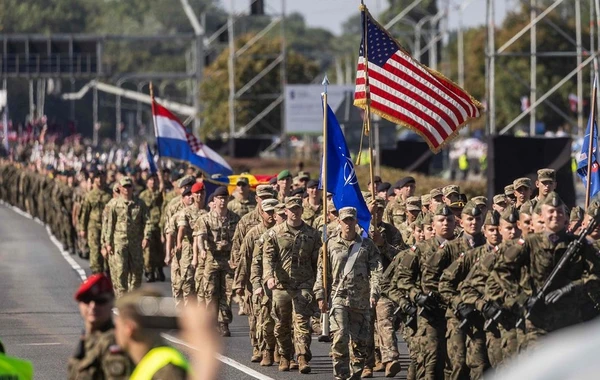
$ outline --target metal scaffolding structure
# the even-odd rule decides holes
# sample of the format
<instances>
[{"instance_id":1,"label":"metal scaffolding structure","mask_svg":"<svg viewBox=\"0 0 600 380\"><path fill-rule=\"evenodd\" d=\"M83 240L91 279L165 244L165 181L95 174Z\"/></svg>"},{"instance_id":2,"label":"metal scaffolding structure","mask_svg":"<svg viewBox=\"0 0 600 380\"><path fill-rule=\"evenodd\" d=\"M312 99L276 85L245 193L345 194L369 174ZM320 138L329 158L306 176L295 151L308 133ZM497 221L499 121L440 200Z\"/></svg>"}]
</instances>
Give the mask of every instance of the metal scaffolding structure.
<instances>
[{"instance_id":1,"label":"metal scaffolding structure","mask_svg":"<svg viewBox=\"0 0 600 380\"><path fill-rule=\"evenodd\" d=\"M558 0L547 6L541 6L539 0L520 0L520 3L529 8L530 18L529 23L511 37L500 47L496 49L495 8L495 0L486 0L487 39L486 52L486 89L487 111L487 133L492 134L505 134L520 123L523 119L529 116L529 135L534 137L536 128L536 109L543 104L548 106L571 124L576 124L580 136L584 134L583 95L583 72L591 63L595 64L600 44L600 29L598 23L600 11L599 0L584 1L590 6L590 34L589 49L583 48L581 10L582 0L574 0L570 1ZM512 73L516 80L529 89L529 106L505 126L498 131L496 120L496 82L497 58L506 56L530 56L530 74L528 79L519 77L517 73ZM540 57L564 57L566 56L576 56L577 63L567 75L543 94L538 90L538 83L537 64ZM559 34L574 47L572 51L558 51L542 52L538 51L537 26L541 23L547 25ZM558 106L548 98L569 81L576 76L577 88L577 120L574 120ZM574 7L575 19L575 36L571 35L548 17L552 12L556 12L559 5ZM509 48L524 35L530 35L530 47L528 52L508 52Z\"/></svg>"}]
</instances>

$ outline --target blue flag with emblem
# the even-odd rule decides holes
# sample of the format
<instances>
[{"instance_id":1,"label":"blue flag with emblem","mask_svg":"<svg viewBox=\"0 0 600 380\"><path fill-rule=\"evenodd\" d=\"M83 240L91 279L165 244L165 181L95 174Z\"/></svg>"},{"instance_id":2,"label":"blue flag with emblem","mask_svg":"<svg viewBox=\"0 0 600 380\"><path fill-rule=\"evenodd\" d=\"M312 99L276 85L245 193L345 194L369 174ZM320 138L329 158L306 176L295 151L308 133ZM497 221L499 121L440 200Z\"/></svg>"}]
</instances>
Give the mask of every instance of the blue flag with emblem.
<instances>
[{"instance_id":1,"label":"blue flag with emblem","mask_svg":"<svg viewBox=\"0 0 600 380\"><path fill-rule=\"evenodd\" d=\"M354 166L343 133L335 115L331 108L327 104L327 144L326 148L327 160L327 191L333 194L333 202L338 211L344 207L353 207L357 208L358 223L365 231L369 231L371 216L359 186Z\"/></svg>"},{"instance_id":2,"label":"blue flag with emblem","mask_svg":"<svg viewBox=\"0 0 600 380\"><path fill-rule=\"evenodd\" d=\"M147 159L149 168L149 172L152 174L156 174L158 171L156 164L154 160L154 156L151 151L149 145L150 144L146 144L147 150L146 155L147 153Z\"/></svg>"},{"instance_id":3,"label":"blue flag with emblem","mask_svg":"<svg viewBox=\"0 0 600 380\"><path fill-rule=\"evenodd\" d=\"M589 118L584 139L583 142L577 165L577 173L586 187L587 185L588 153L590 138L592 138L592 163L590 177L590 198L593 198L600 190L600 178L598 154L597 148L598 132L597 124L593 114Z\"/></svg>"}]
</instances>

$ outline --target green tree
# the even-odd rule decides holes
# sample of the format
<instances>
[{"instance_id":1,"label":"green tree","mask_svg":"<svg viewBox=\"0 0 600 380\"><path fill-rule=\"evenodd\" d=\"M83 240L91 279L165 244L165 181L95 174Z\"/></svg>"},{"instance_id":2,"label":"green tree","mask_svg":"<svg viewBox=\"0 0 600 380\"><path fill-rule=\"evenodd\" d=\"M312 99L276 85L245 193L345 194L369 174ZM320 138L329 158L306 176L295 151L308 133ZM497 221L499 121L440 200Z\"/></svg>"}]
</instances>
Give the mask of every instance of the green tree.
<instances>
[{"instance_id":1,"label":"green tree","mask_svg":"<svg viewBox=\"0 0 600 380\"><path fill-rule=\"evenodd\" d=\"M229 96L228 77L228 59L229 51L225 49L205 71L205 78L201 85L201 97L203 104L203 127L201 133L203 137L229 132L228 100ZM240 128L265 109L278 95L281 91L280 71L276 68L266 75L240 98L236 100L235 107L236 127ZM277 58L280 51L282 41L278 38L269 39L263 38L237 59L235 67L235 86L238 90ZM318 74L318 65L304 56L292 50L286 55L287 83L308 83ZM281 105L274 109L252 129L247 133L252 134L271 134L280 132L281 124ZM249 34L236 39L236 48L243 46L253 35Z\"/></svg>"}]
</instances>

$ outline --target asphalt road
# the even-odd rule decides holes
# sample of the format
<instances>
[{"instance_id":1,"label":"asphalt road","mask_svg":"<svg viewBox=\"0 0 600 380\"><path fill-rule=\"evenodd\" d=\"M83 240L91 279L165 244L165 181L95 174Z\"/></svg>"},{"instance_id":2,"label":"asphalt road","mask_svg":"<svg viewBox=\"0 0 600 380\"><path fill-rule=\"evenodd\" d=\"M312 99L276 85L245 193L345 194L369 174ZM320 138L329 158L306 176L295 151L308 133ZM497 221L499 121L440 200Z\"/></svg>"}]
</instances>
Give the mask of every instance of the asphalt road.
<instances>
[{"instance_id":1,"label":"asphalt road","mask_svg":"<svg viewBox=\"0 0 600 380\"><path fill-rule=\"evenodd\" d=\"M73 296L81 280L80 275L74 270L48 236L45 227L5 206L0 206L0 290L0 336L9 354L31 360L35 369L35 378L53 380L66 378L66 362L73 352L83 326ZM248 335L248 325L246 316L237 316L237 306L234 308L234 321L230 326L232 337L224 338L220 379L290 379L295 378L332 379L332 362L328 356L329 344L318 342L314 336L312 346L313 358L311 362L312 370L311 375L301 375L297 372L282 373L277 371L277 367L263 367L250 361L251 348ZM170 282L152 284L166 295L170 295ZM71 256L89 276L89 261ZM408 361L406 347L402 342L401 349L403 365ZM375 378L383 378L384 373L375 373ZM406 378L404 370L396 378ZM176 332L170 332L172 336L177 337Z\"/></svg>"}]
</instances>

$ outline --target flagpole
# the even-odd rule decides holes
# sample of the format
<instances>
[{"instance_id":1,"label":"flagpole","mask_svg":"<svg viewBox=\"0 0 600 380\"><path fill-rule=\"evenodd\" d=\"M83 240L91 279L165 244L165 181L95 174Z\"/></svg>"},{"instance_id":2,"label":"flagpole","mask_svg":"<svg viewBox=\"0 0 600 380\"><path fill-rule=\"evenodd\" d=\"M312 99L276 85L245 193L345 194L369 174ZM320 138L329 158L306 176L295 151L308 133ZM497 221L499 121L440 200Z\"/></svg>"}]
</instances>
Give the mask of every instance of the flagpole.
<instances>
[{"instance_id":1,"label":"flagpole","mask_svg":"<svg viewBox=\"0 0 600 380\"><path fill-rule=\"evenodd\" d=\"M365 93L366 103L365 114L366 124L365 133L368 134L369 142L369 161L370 189L372 199L375 199L374 177L373 154L373 135L371 126L370 91L368 68L368 18L369 16L368 9L364 3L364 0L361 0L361 9L364 13L363 35L364 47L364 63L365 85ZM360 149L362 149L361 145Z\"/></svg>"},{"instance_id":2,"label":"flagpole","mask_svg":"<svg viewBox=\"0 0 600 380\"><path fill-rule=\"evenodd\" d=\"M158 153L157 169L157 173L159 180L159 190L162 192L164 189L164 180L163 180L161 168L163 168L163 163L161 159L160 153L160 149L158 149L158 132L156 116L155 104L155 100L153 88L153 84L151 81L149 84L149 90L151 101L152 117L156 143L159 154Z\"/></svg>"},{"instance_id":3,"label":"flagpole","mask_svg":"<svg viewBox=\"0 0 600 380\"><path fill-rule=\"evenodd\" d=\"M591 178L593 155L594 157L593 147L594 139L597 139L596 123L597 84L597 77L595 77L594 80L592 92L592 98L591 111L588 149L587 160L586 185L586 189L585 208L587 209L589 205L591 188Z\"/></svg>"},{"instance_id":4,"label":"flagpole","mask_svg":"<svg viewBox=\"0 0 600 380\"><path fill-rule=\"evenodd\" d=\"M322 177L321 175L322 189L323 219L324 224L322 238L323 236L322 255L321 259L322 267L324 297L323 301L325 305L328 305L328 285L327 281L328 277L327 242L327 224L328 207L327 194L328 190L327 179L327 157L328 135L327 127L328 123L328 110L327 87L329 82L326 74L321 84L324 86L323 99L323 148ZM329 331L325 332L325 326L323 326L323 331L322 335L328 335ZM323 322L327 324L328 318L324 318Z\"/></svg>"}]
</instances>

